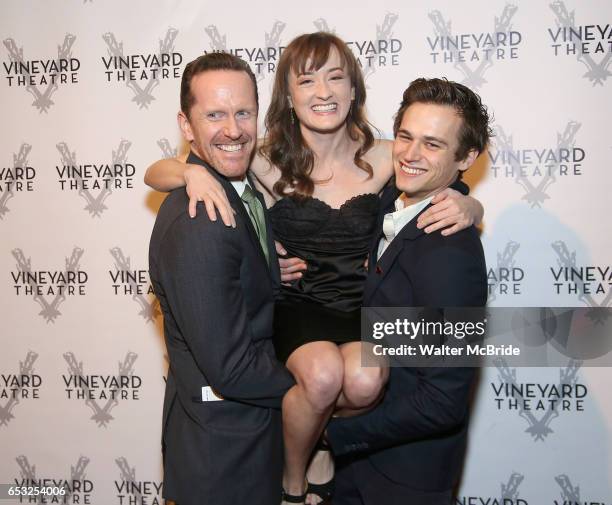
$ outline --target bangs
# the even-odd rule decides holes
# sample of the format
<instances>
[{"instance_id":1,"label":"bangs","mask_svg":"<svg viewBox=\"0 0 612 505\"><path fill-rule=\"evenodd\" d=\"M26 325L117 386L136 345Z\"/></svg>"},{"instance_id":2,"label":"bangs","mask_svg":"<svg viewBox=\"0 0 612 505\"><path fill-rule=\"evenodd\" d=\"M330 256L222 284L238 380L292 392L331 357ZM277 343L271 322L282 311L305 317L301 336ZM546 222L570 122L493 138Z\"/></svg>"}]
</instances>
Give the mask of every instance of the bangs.
<instances>
[{"instance_id":1,"label":"bangs","mask_svg":"<svg viewBox=\"0 0 612 505\"><path fill-rule=\"evenodd\" d=\"M347 59L342 47L338 47L336 43L328 37L323 37L316 33L306 37L295 47L292 55L290 69L297 75L303 74L307 72L313 72L318 70L325 65L329 58L333 48L335 48L340 58L340 63L343 68L347 68Z\"/></svg>"}]
</instances>

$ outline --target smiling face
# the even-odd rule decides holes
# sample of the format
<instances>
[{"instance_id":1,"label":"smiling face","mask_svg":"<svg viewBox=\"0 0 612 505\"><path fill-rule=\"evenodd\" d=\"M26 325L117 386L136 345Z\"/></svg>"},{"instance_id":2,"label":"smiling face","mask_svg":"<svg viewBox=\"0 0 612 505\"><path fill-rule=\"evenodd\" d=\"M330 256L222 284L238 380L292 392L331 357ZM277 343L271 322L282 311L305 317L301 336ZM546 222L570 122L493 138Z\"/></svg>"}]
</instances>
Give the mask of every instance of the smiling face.
<instances>
[{"instance_id":1,"label":"smiling face","mask_svg":"<svg viewBox=\"0 0 612 505\"><path fill-rule=\"evenodd\" d=\"M476 151L470 151L464 160L456 161L455 154L459 146L459 133L463 120L451 106L417 102L409 106L404 113L393 146L393 161L397 187L407 195L410 205L433 195L453 183L459 172L468 169L477 156Z\"/></svg>"},{"instance_id":2,"label":"smiling face","mask_svg":"<svg viewBox=\"0 0 612 505\"><path fill-rule=\"evenodd\" d=\"M246 72L230 70L213 70L199 73L192 78L190 86L195 100L187 117L182 111L178 114L179 125L186 140L191 143L191 147L195 154L215 168L220 173L229 178L242 178L248 168L257 137L257 105L253 83Z\"/></svg>"},{"instance_id":3,"label":"smiling face","mask_svg":"<svg viewBox=\"0 0 612 505\"><path fill-rule=\"evenodd\" d=\"M296 74L292 69L288 77L289 93L290 102L300 123L301 128L323 133L335 131L344 124L350 109L351 102L354 97L354 90L346 68L343 64L337 49L333 46L329 53L329 57L323 66L317 70L309 69L310 61L305 65L306 69L303 73Z\"/></svg>"}]
</instances>

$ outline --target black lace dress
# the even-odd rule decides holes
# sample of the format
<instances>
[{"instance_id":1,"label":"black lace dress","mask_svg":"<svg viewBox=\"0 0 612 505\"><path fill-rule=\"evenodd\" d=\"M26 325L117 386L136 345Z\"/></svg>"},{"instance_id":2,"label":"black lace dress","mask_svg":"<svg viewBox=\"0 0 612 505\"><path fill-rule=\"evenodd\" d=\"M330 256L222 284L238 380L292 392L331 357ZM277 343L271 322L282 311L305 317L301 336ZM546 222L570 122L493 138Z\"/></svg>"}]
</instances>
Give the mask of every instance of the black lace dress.
<instances>
[{"instance_id":1,"label":"black lace dress","mask_svg":"<svg viewBox=\"0 0 612 505\"><path fill-rule=\"evenodd\" d=\"M283 244L289 256L303 258L308 266L302 278L288 286L283 286L281 300L276 304L274 342L278 358L284 362L294 350L305 343L323 340L339 343L360 340L360 311L367 272L364 265L374 233L379 206L379 197L374 194L361 194L347 201L337 210L322 201L312 197L297 199L286 196L269 209L275 238Z\"/></svg>"}]
</instances>

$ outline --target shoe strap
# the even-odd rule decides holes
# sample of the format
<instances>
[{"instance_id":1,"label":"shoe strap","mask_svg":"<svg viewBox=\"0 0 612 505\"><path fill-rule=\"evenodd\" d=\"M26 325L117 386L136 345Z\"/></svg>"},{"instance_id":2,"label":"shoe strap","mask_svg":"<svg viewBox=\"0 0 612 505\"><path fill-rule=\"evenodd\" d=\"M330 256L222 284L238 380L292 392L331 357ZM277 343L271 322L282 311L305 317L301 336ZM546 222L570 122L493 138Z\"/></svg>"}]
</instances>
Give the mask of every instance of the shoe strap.
<instances>
[{"instance_id":1,"label":"shoe strap","mask_svg":"<svg viewBox=\"0 0 612 505\"><path fill-rule=\"evenodd\" d=\"M307 492L306 492L301 495L291 495L287 493L283 490L282 493L282 501L285 501L289 503L296 503L300 504L305 502L307 496Z\"/></svg>"}]
</instances>

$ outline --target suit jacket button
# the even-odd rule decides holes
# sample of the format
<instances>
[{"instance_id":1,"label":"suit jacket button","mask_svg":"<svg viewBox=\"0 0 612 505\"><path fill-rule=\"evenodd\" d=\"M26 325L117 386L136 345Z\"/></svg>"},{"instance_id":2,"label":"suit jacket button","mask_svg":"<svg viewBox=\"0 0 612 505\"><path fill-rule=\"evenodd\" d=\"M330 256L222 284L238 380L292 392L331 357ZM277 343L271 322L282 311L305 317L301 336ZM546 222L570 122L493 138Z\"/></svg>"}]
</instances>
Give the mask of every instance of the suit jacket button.
<instances>
[{"instance_id":1,"label":"suit jacket button","mask_svg":"<svg viewBox=\"0 0 612 505\"><path fill-rule=\"evenodd\" d=\"M382 269L377 265L375 270L378 275L382 274Z\"/></svg>"}]
</instances>

